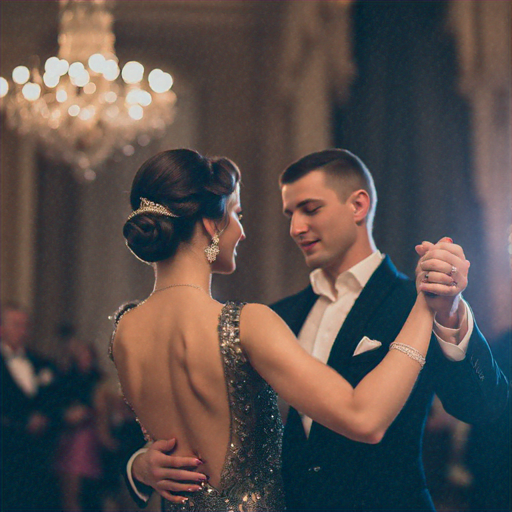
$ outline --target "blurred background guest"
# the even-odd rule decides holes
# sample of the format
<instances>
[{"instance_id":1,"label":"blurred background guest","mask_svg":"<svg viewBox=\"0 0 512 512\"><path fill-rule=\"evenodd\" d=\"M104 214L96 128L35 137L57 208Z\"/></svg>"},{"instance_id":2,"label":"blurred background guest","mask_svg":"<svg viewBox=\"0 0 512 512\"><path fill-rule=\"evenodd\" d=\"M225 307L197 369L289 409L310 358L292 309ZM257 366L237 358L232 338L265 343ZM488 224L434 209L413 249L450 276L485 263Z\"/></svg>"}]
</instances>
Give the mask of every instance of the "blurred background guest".
<instances>
[{"instance_id":1,"label":"blurred background guest","mask_svg":"<svg viewBox=\"0 0 512 512\"><path fill-rule=\"evenodd\" d=\"M2 475L1 502L3 511L18 510L55 510L55 486L52 478L51 463L54 445L56 418L54 381L56 372L53 364L27 348L30 332L30 315L18 305L13 303L7 303L2 306L0 327L1 387L1 459Z\"/></svg>"},{"instance_id":2,"label":"blurred background guest","mask_svg":"<svg viewBox=\"0 0 512 512\"><path fill-rule=\"evenodd\" d=\"M103 476L101 488L104 508L110 512L130 510L134 505L122 478L126 461L134 452L145 444L141 429L135 418L135 415L122 396L117 378L110 378L102 380L97 389L95 399L98 433L102 449L102 458Z\"/></svg>"},{"instance_id":3,"label":"blurred background guest","mask_svg":"<svg viewBox=\"0 0 512 512\"><path fill-rule=\"evenodd\" d=\"M101 479L103 474L101 462L101 447L96 424L96 411L93 403L97 386L102 377L95 348L91 344L73 337L68 343L69 366L67 372L62 376L60 384L62 415L64 426L59 440L55 463L55 468L60 481L62 511L101 510L97 492L91 492L90 486Z\"/></svg>"}]
</instances>

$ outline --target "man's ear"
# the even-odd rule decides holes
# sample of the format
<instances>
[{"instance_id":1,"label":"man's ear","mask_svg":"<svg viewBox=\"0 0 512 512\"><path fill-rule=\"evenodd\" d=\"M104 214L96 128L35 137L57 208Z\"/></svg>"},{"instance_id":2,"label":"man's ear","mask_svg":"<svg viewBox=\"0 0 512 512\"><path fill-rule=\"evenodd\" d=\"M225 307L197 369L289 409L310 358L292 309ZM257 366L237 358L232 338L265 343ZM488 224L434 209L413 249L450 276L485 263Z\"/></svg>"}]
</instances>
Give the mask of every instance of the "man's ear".
<instances>
[{"instance_id":1,"label":"man's ear","mask_svg":"<svg viewBox=\"0 0 512 512\"><path fill-rule=\"evenodd\" d=\"M352 193L349 199L354 215L354 219L358 225L365 221L371 206L371 201L368 193L365 189L361 189Z\"/></svg>"}]
</instances>

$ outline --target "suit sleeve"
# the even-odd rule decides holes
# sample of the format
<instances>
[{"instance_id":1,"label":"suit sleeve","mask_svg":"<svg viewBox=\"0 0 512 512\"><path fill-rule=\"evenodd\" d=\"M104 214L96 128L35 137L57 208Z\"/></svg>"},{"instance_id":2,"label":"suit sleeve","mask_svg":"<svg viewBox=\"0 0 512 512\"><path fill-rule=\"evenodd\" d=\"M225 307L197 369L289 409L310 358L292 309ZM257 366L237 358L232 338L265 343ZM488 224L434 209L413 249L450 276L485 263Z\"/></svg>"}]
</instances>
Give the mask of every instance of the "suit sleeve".
<instances>
[{"instance_id":1,"label":"suit sleeve","mask_svg":"<svg viewBox=\"0 0 512 512\"><path fill-rule=\"evenodd\" d=\"M147 449L145 448L141 448L135 452L125 461L123 475L126 485L132 498L139 508L146 508L153 491L151 487L145 485L139 482L135 482L131 474L131 470L134 459L141 453Z\"/></svg>"},{"instance_id":2,"label":"suit sleeve","mask_svg":"<svg viewBox=\"0 0 512 512\"><path fill-rule=\"evenodd\" d=\"M447 412L462 421L473 424L485 423L498 418L505 408L509 397L509 390L508 381L494 358L490 348L475 322L473 330L468 344L466 356L462 361L450 361L443 354L437 343L431 343L433 361L432 369L434 373L435 391Z\"/></svg>"}]
</instances>

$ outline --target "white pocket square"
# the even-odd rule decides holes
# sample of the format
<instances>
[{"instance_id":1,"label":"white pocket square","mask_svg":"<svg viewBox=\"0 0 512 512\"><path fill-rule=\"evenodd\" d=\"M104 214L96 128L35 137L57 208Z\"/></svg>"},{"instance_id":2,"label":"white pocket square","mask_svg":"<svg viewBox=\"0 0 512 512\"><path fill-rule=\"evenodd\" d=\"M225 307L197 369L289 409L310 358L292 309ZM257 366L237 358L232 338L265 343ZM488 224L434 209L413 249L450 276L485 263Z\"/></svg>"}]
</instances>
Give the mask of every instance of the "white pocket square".
<instances>
[{"instance_id":1,"label":"white pocket square","mask_svg":"<svg viewBox=\"0 0 512 512\"><path fill-rule=\"evenodd\" d=\"M369 339L366 335L360 341L357 346L352 356L356 356L368 351L374 350L378 348L383 344L377 340L373 340Z\"/></svg>"}]
</instances>

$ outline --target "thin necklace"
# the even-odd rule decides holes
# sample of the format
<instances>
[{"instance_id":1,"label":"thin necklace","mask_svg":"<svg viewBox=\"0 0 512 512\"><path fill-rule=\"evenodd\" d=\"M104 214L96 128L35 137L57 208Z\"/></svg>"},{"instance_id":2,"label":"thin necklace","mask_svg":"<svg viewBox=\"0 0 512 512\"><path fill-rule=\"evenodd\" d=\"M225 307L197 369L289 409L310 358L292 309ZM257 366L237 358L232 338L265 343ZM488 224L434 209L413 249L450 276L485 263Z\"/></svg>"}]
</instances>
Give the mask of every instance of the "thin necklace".
<instances>
[{"instance_id":1,"label":"thin necklace","mask_svg":"<svg viewBox=\"0 0 512 512\"><path fill-rule=\"evenodd\" d=\"M171 288L178 287L189 287L204 291L203 288L197 285L191 284L173 284L161 288L155 289L153 290L152 294Z\"/></svg>"}]
</instances>

